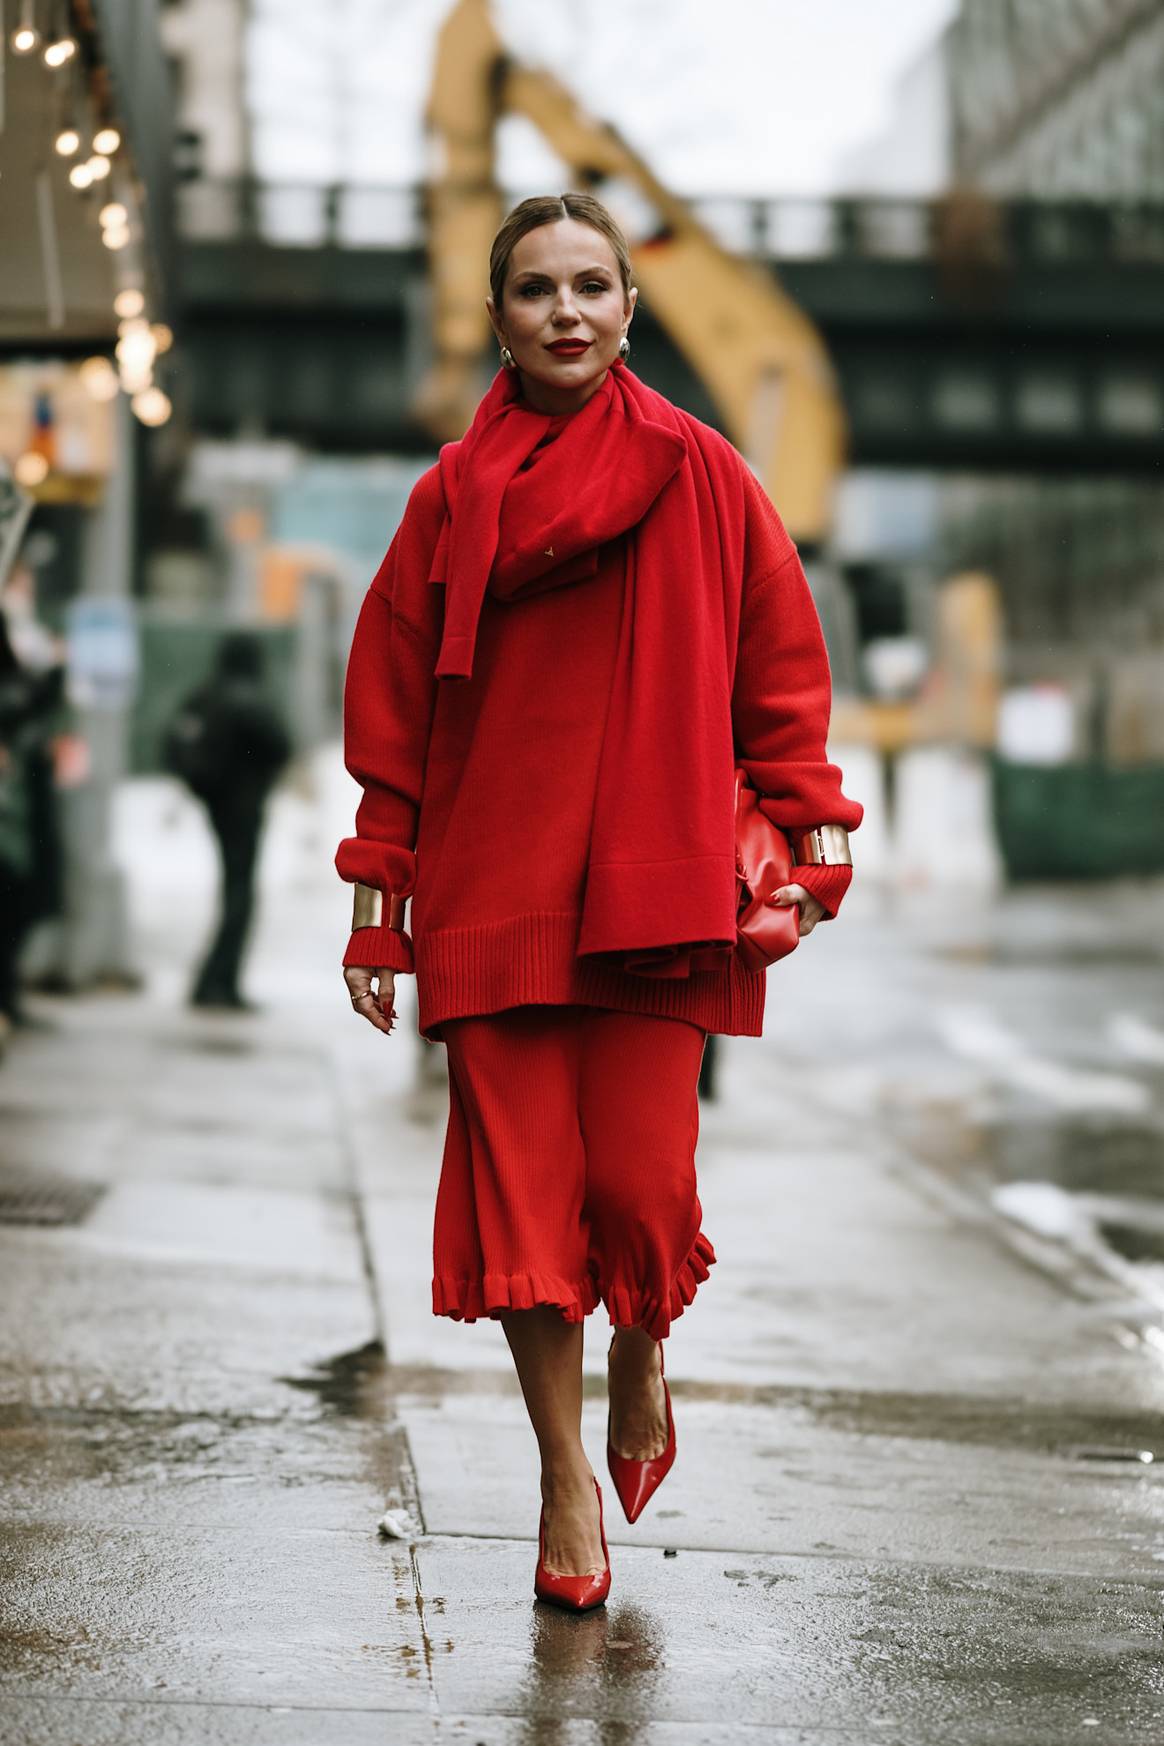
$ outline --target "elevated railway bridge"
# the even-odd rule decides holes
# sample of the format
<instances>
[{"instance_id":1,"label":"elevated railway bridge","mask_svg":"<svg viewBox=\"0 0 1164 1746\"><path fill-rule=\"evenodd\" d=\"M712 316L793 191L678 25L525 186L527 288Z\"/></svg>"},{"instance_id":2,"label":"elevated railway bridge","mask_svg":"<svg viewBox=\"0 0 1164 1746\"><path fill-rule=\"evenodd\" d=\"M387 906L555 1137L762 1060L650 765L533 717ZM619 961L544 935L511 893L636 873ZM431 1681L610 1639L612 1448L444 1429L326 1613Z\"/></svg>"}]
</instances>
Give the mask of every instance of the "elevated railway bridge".
<instances>
[{"instance_id":1,"label":"elevated railway bridge","mask_svg":"<svg viewBox=\"0 0 1164 1746\"><path fill-rule=\"evenodd\" d=\"M1155 475L1164 461L1164 205L1017 202L1002 204L967 195L933 201L725 199L692 204L713 236L776 278L822 333L838 377L852 465L988 472L1080 472L1129 477ZM306 187L196 181L179 188L177 275L183 340L180 391L195 430L224 437L253 424L326 452L430 451L434 443L409 410L429 355L424 193L418 188ZM720 422L701 380L641 299L633 329L634 365L647 380L712 423ZM666 248L666 233L640 247Z\"/></svg>"}]
</instances>

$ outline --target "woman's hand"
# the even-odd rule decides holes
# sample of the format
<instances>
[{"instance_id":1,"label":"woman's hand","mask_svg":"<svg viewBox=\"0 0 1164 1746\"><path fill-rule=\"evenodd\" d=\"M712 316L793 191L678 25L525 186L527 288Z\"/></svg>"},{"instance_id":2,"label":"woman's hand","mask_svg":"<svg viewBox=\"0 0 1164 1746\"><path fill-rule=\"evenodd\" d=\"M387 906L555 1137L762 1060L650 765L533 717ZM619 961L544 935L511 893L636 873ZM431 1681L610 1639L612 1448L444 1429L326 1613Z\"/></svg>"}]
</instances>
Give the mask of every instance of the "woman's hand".
<instances>
[{"instance_id":1,"label":"woman's hand","mask_svg":"<svg viewBox=\"0 0 1164 1746\"><path fill-rule=\"evenodd\" d=\"M394 971L386 968L374 969L358 966L344 967L343 975L354 1010L380 1031L390 1035L393 1028Z\"/></svg>"},{"instance_id":2,"label":"woman's hand","mask_svg":"<svg viewBox=\"0 0 1164 1746\"><path fill-rule=\"evenodd\" d=\"M767 901L774 906L786 907L794 903L801 903L798 938L806 937L826 914L823 905L800 884L794 883L777 889Z\"/></svg>"}]
</instances>

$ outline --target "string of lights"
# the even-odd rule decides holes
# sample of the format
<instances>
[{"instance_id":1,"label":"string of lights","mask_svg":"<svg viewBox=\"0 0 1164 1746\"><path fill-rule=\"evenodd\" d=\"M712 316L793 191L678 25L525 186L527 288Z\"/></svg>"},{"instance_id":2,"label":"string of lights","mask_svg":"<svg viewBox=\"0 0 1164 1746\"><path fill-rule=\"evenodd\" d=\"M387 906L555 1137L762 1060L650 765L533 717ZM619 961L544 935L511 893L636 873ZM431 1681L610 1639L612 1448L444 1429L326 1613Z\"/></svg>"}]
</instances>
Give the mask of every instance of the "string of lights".
<instances>
[{"instance_id":1,"label":"string of lights","mask_svg":"<svg viewBox=\"0 0 1164 1746\"><path fill-rule=\"evenodd\" d=\"M173 410L170 398L155 379L157 362L173 345L173 334L165 323L150 318L148 278L145 267L143 204L121 123L113 112L108 82L94 76L99 64L99 50L83 8L77 16L68 0L18 0L15 19L7 33L7 46L15 57L38 57L44 69L44 106L51 161L68 164L67 183L84 204L85 218L99 229L101 241L114 258L112 312L118 319L113 358L97 354L80 365L80 377L88 393L97 401L111 401L124 392L141 424L157 427L167 422ZM43 456L31 451L16 460L15 474L25 485L37 486L45 476ZM45 166L38 191L49 228L42 224L42 248L56 250Z\"/></svg>"}]
</instances>

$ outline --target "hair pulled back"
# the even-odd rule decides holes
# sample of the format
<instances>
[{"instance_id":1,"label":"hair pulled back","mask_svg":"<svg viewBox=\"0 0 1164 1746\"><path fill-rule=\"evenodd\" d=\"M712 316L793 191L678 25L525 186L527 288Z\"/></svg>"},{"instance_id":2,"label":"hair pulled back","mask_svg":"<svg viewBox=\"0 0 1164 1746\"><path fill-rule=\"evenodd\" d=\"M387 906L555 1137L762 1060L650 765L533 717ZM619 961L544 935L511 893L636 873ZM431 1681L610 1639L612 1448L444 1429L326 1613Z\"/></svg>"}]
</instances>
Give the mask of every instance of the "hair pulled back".
<instances>
[{"instance_id":1,"label":"hair pulled back","mask_svg":"<svg viewBox=\"0 0 1164 1746\"><path fill-rule=\"evenodd\" d=\"M628 245L624 233L606 207L595 197L587 193L566 192L558 196L536 196L524 200L509 213L497 233L491 249L489 271L491 292L495 306L500 310L510 261L514 247L521 238L537 228L569 219L588 225L606 238L614 252L625 295L632 289L632 276Z\"/></svg>"}]
</instances>

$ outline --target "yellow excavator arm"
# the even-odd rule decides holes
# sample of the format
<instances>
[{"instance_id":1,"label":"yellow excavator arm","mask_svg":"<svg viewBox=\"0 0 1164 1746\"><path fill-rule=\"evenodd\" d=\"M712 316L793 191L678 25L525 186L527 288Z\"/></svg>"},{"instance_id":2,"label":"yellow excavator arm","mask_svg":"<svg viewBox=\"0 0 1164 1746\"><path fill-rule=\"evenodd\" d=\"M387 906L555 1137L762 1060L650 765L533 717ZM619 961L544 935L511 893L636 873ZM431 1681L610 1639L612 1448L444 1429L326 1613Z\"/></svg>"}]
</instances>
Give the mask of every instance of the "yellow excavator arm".
<instances>
[{"instance_id":1,"label":"yellow excavator arm","mask_svg":"<svg viewBox=\"0 0 1164 1746\"><path fill-rule=\"evenodd\" d=\"M495 33L485 0L457 0L440 33L428 115L440 161L430 187L429 244L432 267L434 363L416 399L416 415L442 441L463 435L481 393L480 360L490 334L484 303L489 245L502 213L494 176L493 135L500 116L519 113L531 121L583 187L616 180L633 185L655 215L652 234L631 238L635 275L641 298L706 385L730 439L750 463L797 541L820 543L829 531L833 485L843 461L846 427L828 352L815 326L765 270L726 251L612 126L592 119L554 76L513 62Z\"/></svg>"}]
</instances>

